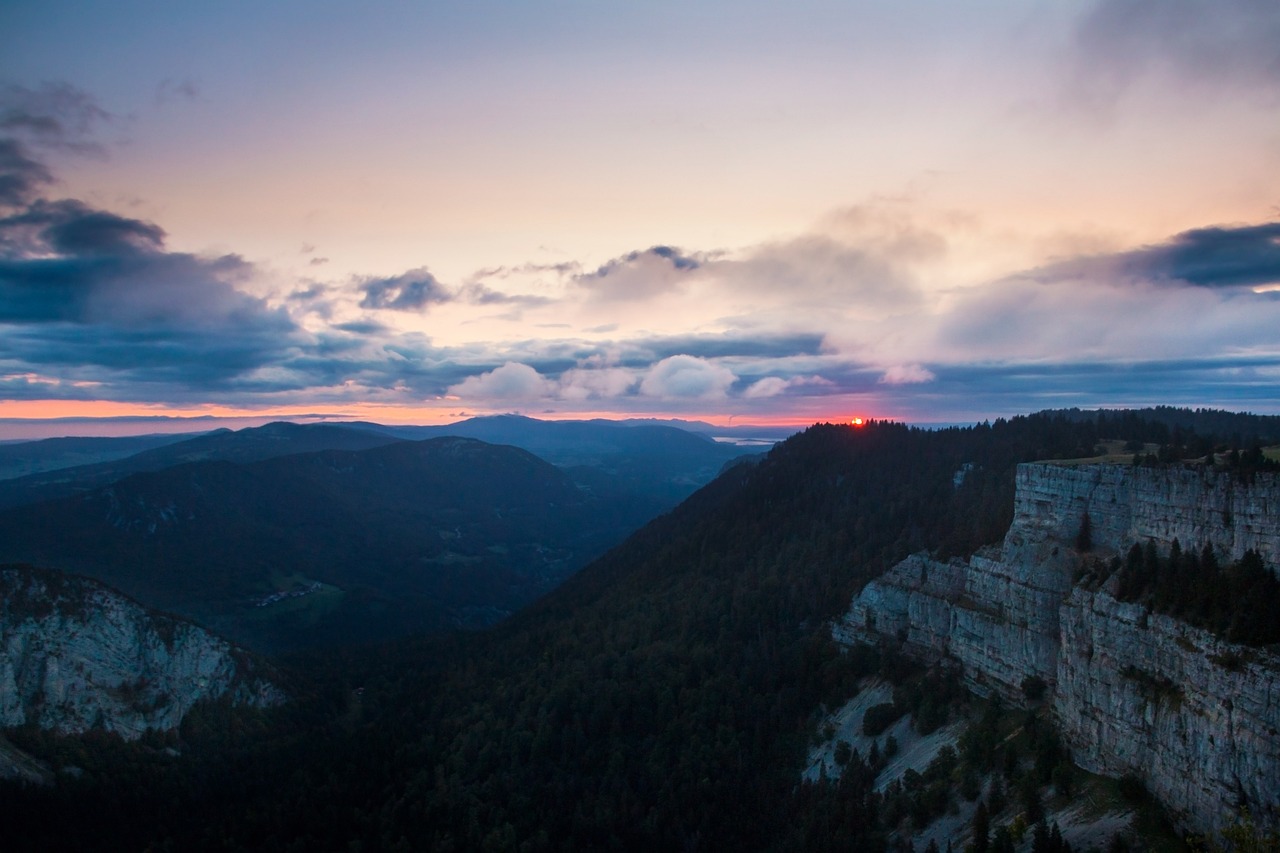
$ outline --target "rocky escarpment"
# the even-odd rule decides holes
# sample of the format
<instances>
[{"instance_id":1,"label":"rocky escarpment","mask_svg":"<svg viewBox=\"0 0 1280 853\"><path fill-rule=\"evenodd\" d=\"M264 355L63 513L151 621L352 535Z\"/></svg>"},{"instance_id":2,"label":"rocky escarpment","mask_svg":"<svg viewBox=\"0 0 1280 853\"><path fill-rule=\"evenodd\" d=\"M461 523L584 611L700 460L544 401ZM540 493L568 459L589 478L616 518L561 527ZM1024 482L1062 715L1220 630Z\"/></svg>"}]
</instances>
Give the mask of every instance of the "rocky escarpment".
<instances>
[{"instance_id":1,"label":"rocky escarpment","mask_svg":"<svg viewBox=\"0 0 1280 853\"><path fill-rule=\"evenodd\" d=\"M1212 470L1033 464L1018 468L1014 521L1003 542L964 561L941 562L920 554L909 558L864 589L832 632L844 643L894 638L917 655L959 659L971 689L1021 700L1023 680L1038 676L1050 686L1054 710L1077 763L1106 774L1137 773L1189 828L1215 830L1246 804L1263 826L1280 827L1280 659L1275 654L1226 643L1173 619L1115 599L1106 585L1076 585L1082 560L1072 546L1087 513L1096 551L1106 554L1149 539L1166 548L1176 538L1186 547L1208 546L1233 559L1252 548L1275 570L1280 551L1280 477L1260 474L1249 483Z\"/></svg>"},{"instance_id":2,"label":"rocky escarpment","mask_svg":"<svg viewBox=\"0 0 1280 853\"><path fill-rule=\"evenodd\" d=\"M1280 562L1280 476L1260 473L1245 481L1230 473L1204 467L1160 468L1119 465L1066 466L1047 464L1020 465L1016 474L1015 521L1011 534L1027 539L1071 542L1079 529L1083 515L1088 512L1094 546L1118 550L1151 539L1166 548L1177 538L1183 547L1201 547L1207 543L1232 560L1253 549L1275 568Z\"/></svg>"},{"instance_id":3,"label":"rocky escarpment","mask_svg":"<svg viewBox=\"0 0 1280 853\"><path fill-rule=\"evenodd\" d=\"M1061 607L1061 642L1054 706L1063 736L1077 763L1091 771L1109 775L1137 774L1186 824L1216 827L1233 818L1239 805L1247 805L1267 826L1275 826L1280 795L1280 654L1225 643L1172 617L1148 612L1142 604L1119 602L1107 592L1077 588Z\"/></svg>"},{"instance_id":4,"label":"rocky escarpment","mask_svg":"<svg viewBox=\"0 0 1280 853\"><path fill-rule=\"evenodd\" d=\"M235 701L257 705L275 704L283 698L279 690L254 672L250 659L226 641L189 622L150 611L95 581L57 572L12 566L0 568L0 726L16 726L31 723L68 734L98 728L132 739L149 729L172 730L197 701L231 695Z\"/></svg>"}]
</instances>

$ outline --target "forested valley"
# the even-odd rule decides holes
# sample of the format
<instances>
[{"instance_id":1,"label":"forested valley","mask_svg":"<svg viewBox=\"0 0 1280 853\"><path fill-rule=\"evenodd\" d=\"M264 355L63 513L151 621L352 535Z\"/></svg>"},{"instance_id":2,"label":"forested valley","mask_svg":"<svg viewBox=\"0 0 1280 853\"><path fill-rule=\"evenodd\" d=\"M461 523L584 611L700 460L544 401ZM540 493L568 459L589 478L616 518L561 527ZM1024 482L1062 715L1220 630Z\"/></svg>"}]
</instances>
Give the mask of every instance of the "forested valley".
<instances>
[{"instance_id":1,"label":"forested valley","mask_svg":"<svg viewBox=\"0 0 1280 853\"><path fill-rule=\"evenodd\" d=\"M1000 539L1011 521L1015 465L1026 460L1091 457L1102 439L1146 440L1159 429L1138 418L1133 435L1115 431L1125 425L1053 414L933 431L884 422L814 426L754 460L744 460L531 606L488 631L299 653L277 660L294 700L275 710L248 711L212 703L189 715L181 730L128 744L108 736L65 738L29 729L11 731L9 739L63 771L50 788L7 783L0 791L6 849L52 850L142 849L163 850L787 850L886 849L895 822L910 805L872 790L873 772L855 767L838 783L799 784L800 765L823 711L852 696L860 679L876 672L901 683L932 677L887 649L837 650L828 626L864 584L913 551L962 556ZM1061 759L1050 734L1035 735L1028 749L1050 753L1036 771L1048 779ZM980 742L956 761L990 765L1002 755ZM1132 595L1160 595L1160 588L1134 581ZM1229 451L1230 438L1206 432L1208 442Z\"/></svg>"}]
</instances>

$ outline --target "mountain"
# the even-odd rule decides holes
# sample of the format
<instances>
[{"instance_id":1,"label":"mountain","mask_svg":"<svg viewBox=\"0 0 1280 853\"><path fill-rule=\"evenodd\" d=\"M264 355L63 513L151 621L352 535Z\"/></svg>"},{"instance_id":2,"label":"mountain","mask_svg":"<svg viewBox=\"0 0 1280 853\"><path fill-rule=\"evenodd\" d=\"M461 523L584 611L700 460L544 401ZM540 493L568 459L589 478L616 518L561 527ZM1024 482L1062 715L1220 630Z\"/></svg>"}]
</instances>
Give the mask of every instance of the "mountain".
<instances>
[{"instance_id":1,"label":"mountain","mask_svg":"<svg viewBox=\"0 0 1280 853\"><path fill-rule=\"evenodd\" d=\"M719 443L702 433L666 425L607 421L546 421L511 415L476 418L445 426L393 426L362 422L335 424L297 424L281 422L235 431L223 429L195 437L151 437L144 439L60 439L0 446L0 471L9 448L11 477L0 481L0 509L85 493L135 473L157 471L187 462L221 460L247 463L283 455L324 450L363 450L401 440L457 436L521 448L567 470L585 487L644 503L654 514L667 510L713 478L728 461L761 450L758 444ZM96 454L107 460L72 465L71 460Z\"/></svg>"},{"instance_id":2,"label":"mountain","mask_svg":"<svg viewBox=\"0 0 1280 853\"><path fill-rule=\"evenodd\" d=\"M412 439L446 436L468 437L495 444L516 446L572 472L589 484L623 490L643 498L660 502L666 510L715 477L727 462L747 454L759 452L760 448L717 442L705 434L671 426L646 423L637 424L599 419L584 421L547 421L514 415L501 415L475 418L444 426L386 426L374 424L356 424L357 428Z\"/></svg>"},{"instance_id":3,"label":"mountain","mask_svg":"<svg viewBox=\"0 0 1280 853\"><path fill-rule=\"evenodd\" d=\"M590 494L560 470L524 451L458 437L414 442L399 441L362 451L327 450L239 464L222 460L193 462L129 477L81 495L0 512L0 557L68 569L97 577L148 604L192 617L232 638L265 650L372 638L490 623L549 589L649 518L650 507Z\"/></svg>"},{"instance_id":4,"label":"mountain","mask_svg":"<svg viewBox=\"0 0 1280 853\"><path fill-rule=\"evenodd\" d=\"M122 459L152 448L186 440L191 436L176 434L119 437L68 437L0 443L0 481L65 468L81 466Z\"/></svg>"},{"instance_id":5,"label":"mountain","mask_svg":"<svg viewBox=\"0 0 1280 853\"><path fill-rule=\"evenodd\" d=\"M1232 624L1239 627L1252 604L1260 608L1260 622L1273 624L1280 588L1273 579L1280 564L1280 474L1260 473L1243 480L1230 471L1121 465L1019 465L1014 520L1003 542L963 560L939 561L917 553L865 587L835 629L844 642L902 639L908 653L934 661L942 657L958 662L970 687L1024 704L1024 683L1044 684L1071 756L1083 767L1117 777L1129 774L1139 779L1170 808L1187 831L1221 831L1246 807L1261 827L1280 828L1280 653L1226 641L1183 618L1153 612L1153 600L1120 601L1120 572L1103 568L1104 559L1122 554L1136 543L1164 550L1179 542L1225 563L1257 554L1258 579L1248 599L1229 603ZM1079 542L1082 519L1089 518L1089 541ZM1197 581L1190 577L1169 582L1185 587Z\"/></svg>"},{"instance_id":6,"label":"mountain","mask_svg":"<svg viewBox=\"0 0 1280 853\"><path fill-rule=\"evenodd\" d=\"M275 422L264 426L234 431L225 429L158 445L116 460L49 470L0 482L0 509L85 493L135 473L157 471L180 464L198 461L221 460L244 463L290 454L331 449L358 450L385 445L396 439L381 434L320 424L302 425L285 422ZM89 439L53 440L83 442ZM124 439L106 439L110 442L128 441Z\"/></svg>"},{"instance_id":7,"label":"mountain","mask_svg":"<svg viewBox=\"0 0 1280 853\"><path fill-rule=\"evenodd\" d=\"M861 428L817 425L748 464L738 464L527 608L485 632L359 648L316 650L292 660L313 686L260 730L230 719L189 739L188 765L129 775L129 784L84 785L46 793L5 787L0 803L19 849L92 849L106 838L133 849L403 849L886 850L904 847L916 827L939 816L960 841L978 832L950 813L1018 816L991 826L995 850L1018 828L1019 849L1062 849L1037 811L1092 820L1095 793L1159 826L1160 812L1135 778L1088 789L1089 803L1073 803L1071 791L1084 777L1053 717L1052 704L999 705L966 694L961 663L919 664L897 631L882 644L839 647L831 633L857 595L892 577L913 553L970 572L989 549L1026 528L1028 514L1062 520L1073 541L1081 529L1079 509L1097 512L1099 548L1121 524L1073 498L1059 511L1051 494L1015 501L1019 463L1086 456L1101 439L1137 440L1133 434L1099 435L1096 424L1040 415L930 432L874 421ZM908 764L914 745L903 743L894 785L876 787L885 757L836 751L841 776L802 780L810 749L824 739L823 723L861 690L900 720L893 731L944 746L929 763ZM1202 653L1197 665L1252 672L1249 654L1212 660L1223 649L1180 627L1169 633L1148 603L1116 599L1125 632L1156 634L1152 650ZM1152 661L1110 671L1100 639L1078 671L1147 701L1153 720L1173 719L1154 707L1159 693L1172 700L1178 686ZM1012 583L983 598L960 595L947 606L969 608L986 619L1007 612L1010 630L1038 627ZM99 771L104 778L159 764L144 752L131 752ZM1145 842L1105 835L1093 842L1099 849L1134 849ZM973 649L1000 648L1000 637L973 636ZM1080 496L1110 503L1107 490L1081 487ZM1089 594L1099 589L1086 566L1079 580ZM881 736L876 750L900 746ZM1242 482L1257 472L1231 471Z\"/></svg>"},{"instance_id":8,"label":"mountain","mask_svg":"<svg viewBox=\"0 0 1280 853\"><path fill-rule=\"evenodd\" d=\"M184 620L151 611L93 580L26 566L0 566L0 647L6 651L0 662L0 727L32 725L65 733L79 733L91 730L115 733L130 741L150 730L173 731L196 703L226 696L236 703L264 707L284 701L283 693L263 677L251 658L222 639Z\"/></svg>"}]
</instances>

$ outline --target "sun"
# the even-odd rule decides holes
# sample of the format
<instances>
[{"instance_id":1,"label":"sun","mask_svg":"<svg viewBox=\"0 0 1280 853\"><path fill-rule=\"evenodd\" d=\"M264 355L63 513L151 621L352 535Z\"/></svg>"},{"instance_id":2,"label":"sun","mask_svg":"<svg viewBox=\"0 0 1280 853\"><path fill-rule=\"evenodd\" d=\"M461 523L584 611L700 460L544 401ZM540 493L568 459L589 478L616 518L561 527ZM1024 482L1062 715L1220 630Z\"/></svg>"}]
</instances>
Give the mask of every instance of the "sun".
<instances>
[{"instance_id":1,"label":"sun","mask_svg":"<svg viewBox=\"0 0 1280 853\"><path fill-rule=\"evenodd\" d=\"M864 419L859 416L855 416L850 421L851 425L856 427L860 427L864 425Z\"/></svg>"}]
</instances>

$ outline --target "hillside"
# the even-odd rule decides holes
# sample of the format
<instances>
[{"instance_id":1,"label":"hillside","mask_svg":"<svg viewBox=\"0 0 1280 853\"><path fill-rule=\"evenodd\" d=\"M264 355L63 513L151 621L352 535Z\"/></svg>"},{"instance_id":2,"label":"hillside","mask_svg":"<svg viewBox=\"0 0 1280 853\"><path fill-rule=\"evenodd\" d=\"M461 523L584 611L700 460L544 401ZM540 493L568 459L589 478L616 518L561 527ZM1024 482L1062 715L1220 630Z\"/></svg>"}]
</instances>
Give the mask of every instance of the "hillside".
<instances>
[{"instance_id":1,"label":"hillside","mask_svg":"<svg viewBox=\"0 0 1280 853\"><path fill-rule=\"evenodd\" d=\"M899 686L891 693L914 720L990 733L985 710L970 708L953 670L922 670L890 646L839 651L828 628L865 586L914 552L962 558L1002 540L1014 518L1015 466L1028 460L1087 456L1099 437L1091 424L1033 415L971 428L927 432L890 424L812 427L754 463L738 465L514 617L484 633L439 640L408 640L374 649L310 654L293 662L310 680L309 696L257 737L239 743L209 730L191 740L189 770L164 769L126 789L79 790L74 827L51 832L68 803L54 795L10 794L18 825L35 846L57 840L64 849L91 849L97 826L135 846L166 845L181 849L240 848L490 849L889 850L917 807L974 809L962 780L999 752L977 747L905 779L917 787L876 791L874 767L853 759L839 782L798 782L821 721L872 676ZM1002 750L1007 770L1034 805L1062 760L1061 742L1039 715L992 716L1025 753ZM142 826L128 816L154 812L154 803L166 803L155 820Z\"/></svg>"},{"instance_id":2,"label":"hillside","mask_svg":"<svg viewBox=\"0 0 1280 853\"><path fill-rule=\"evenodd\" d=\"M396 442L362 451L328 451L271 458L243 464L224 461L195 462L129 477L83 495L0 512L0 558L62 568L95 576L150 605L187 615L233 638L264 650L373 639L491 622L545 592L646 520L650 507L588 494L558 469L522 451L464 439L435 439L422 442Z\"/></svg>"},{"instance_id":3,"label":"hillside","mask_svg":"<svg viewBox=\"0 0 1280 853\"><path fill-rule=\"evenodd\" d=\"M669 508L715 477L727 462L761 449L716 442L703 433L664 424L622 422L609 420L547 421L512 414L473 418L450 425L397 427L373 424L353 424L358 428L412 440L444 436L462 436L495 444L516 446L567 470L594 487L623 491L661 503L663 509Z\"/></svg>"},{"instance_id":4,"label":"hillside","mask_svg":"<svg viewBox=\"0 0 1280 853\"><path fill-rule=\"evenodd\" d=\"M190 436L178 435L146 435L123 437L65 437L26 441L0 442L0 481L43 472L122 459L153 448L186 440Z\"/></svg>"},{"instance_id":5,"label":"hillside","mask_svg":"<svg viewBox=\"0 0 1280 853\"><path fill-rule=\"evenodd\" d=\"M1247 807L1261 827L1280 830L1280 680L1280 656L1256 642L1249 646L1228 642L1184 618L1172 618L1155 595L1121 594L1125 572L1119 557L1133 547L1138 555L1181 546L1204 555L1194 574L1165 580L1185 595L1215 574L1209 566L1249 558L1257 570L1229 569L1213 580L1225 591L1238 576L1239 600L1225 603L1222 634L1239 633L1250 624L1270 629L1280 592L1275 576L1280 555L1280 475L1264 472L1243 480L1230 471L1104 465L1081 467L1035 464L1018 467L1014 522L1000 546L982 550L967 560L938 561L917 553L865 587L835 629L840 640L900 643L909 654L929 660L950 659L962 668L966 682L974 691L1022 704L1026 683L1042 684L1068 747L1079 766L1113 776L1133 775L1162 800L1187 831L1220 831ZM1215 597L1214 589L1199 592L1195 614ZM1274 643L1276 632L1266 629L1264 641ZM1078 533L1086 517L1090 536Z\"/></svg>"},{"instance_id":6,"label":"hillside","mask_svg":"<svg viewBox=\"0 0 1280 853\"><path fill-rule=\"evenodd\" d=\"M50 467L46 470L0 482L0 509L81 494L106 486L132 474L158 471L181 464L216 460L245 463L286 455L323 450L362 450L389 444L397 439L377 433L320 424L302 425L285 422L276 422L264 426L236 431L221 429L194 437L180 436L142 443L137 439L53 439L54 447L62 446L58 442L74 442L73 447L79 448L84 443L121 458L81 465ZM37 453L47 442L19 444L8 450L16 459L48 459ZM121 453L122 447L131 449L126 455Z\"/></svg>"}]
</instances>

